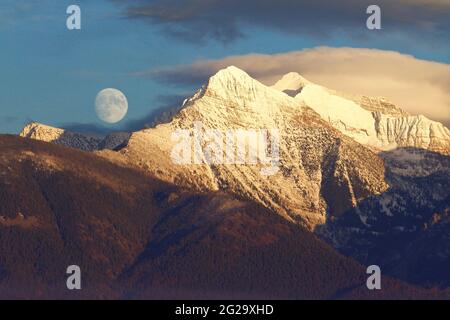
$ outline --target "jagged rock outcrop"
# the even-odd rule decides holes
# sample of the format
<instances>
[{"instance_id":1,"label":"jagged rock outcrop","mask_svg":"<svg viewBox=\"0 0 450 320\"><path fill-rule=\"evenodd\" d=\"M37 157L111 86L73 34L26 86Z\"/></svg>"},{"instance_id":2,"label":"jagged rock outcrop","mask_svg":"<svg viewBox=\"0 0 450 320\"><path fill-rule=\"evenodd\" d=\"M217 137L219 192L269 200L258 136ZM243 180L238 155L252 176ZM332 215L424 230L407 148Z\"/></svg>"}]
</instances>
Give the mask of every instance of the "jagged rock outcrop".
<instances>
[{"instance_id":1,"label":"jagged rock outcrop","mask_svg":"<svg viewBox=\"0 0 450 320\"><path fill-rule=\"evenodd\" d=\"M238 68L230 67L218 72L192 97L186 100L180 112L168 123L129 134L112 134L105 138L94 137L72 133L38 124L31 124L24 129L22 136L58 143L85 150L118 149L128 162L143 168L161 179L200 190L227 190L258 202L291 220L298 221L310 227L326 223L327 217L338 217L368 197L381 194L388 189L383 152L403 146L411 147L448 154L450 140L448 130L441 124L420 116L412 116L384 99L352 96L338 93L310 82L296 73L288 73L271 88L263 85ZM223 161L210 161L226 144L229 130L242 135L246 153L239 163L229 161L219 152ZM266 143L272 138L270 130L277 130L277 156L275 165L267 162L267 154L261 155L261 138L258 134L266 135ZM190 163L177 163L173 156L183 137L183 130L189 145ZM202 141L196 141L195 131L205 134L212 128L221 138L208 137ZM357 211L355 216L364 223L368 219L366 213ZM246 162L248 154L257 155L252 163ZM236 152L237 137L233 137L232 151ZM266 175L263 171L274 170L276 174ZM200 150L194 150L197 143ZM173 137L178 132L181 136Z\"/></svg>"},{"instance_id":2,"label":"jagged rock outcrop","mask_svg":"<svg viewBox=\"0 0 450 320\"><path fill-rule=\"evenodd\" d=\"M0 135L0 285L0 299L250 299L400 299L449 298L449 293L421 289L382 275L383 290L366 290L366 269L352 259L341 255L311 233L256 204L223 192L200 193L162 182L139 171L116 164L90 153L41 142ZM82 290L68 290L64 276L68 265L77 264L82 270Z\"/></svg>"},{"instance_id":3,"label":"jagged rock outcrop","mask_svg":"<svg viewBox=\"0 0 450 320\"><path fill-rule=\"evenodd\" d=\"M448 274L450 249L444 240L448 238L448 214L450 206L450 134L446 127L421 115L411 115L384 99L343 94L314 84L295 73L287 74L272 87L265 86L235 67L230 67L218 72L193 96L185 101L180 111L167 123L127 135L111 136L101 140L67 133L62 130L35 124L24 129L22 136L58 143L85 150L108 148L120 151L100 153L121 164L136 166L164 181L201 191L227 191L241 198L253 200L290 221L305 225L344 253L355 257L362 263L382 265L383 269L407 280L415 279L420 283L448 284L439 281L442 277L433 277L420 263L420 259L408 259L413 244L428 250L421 249L443 274ZM244 149L237 149L238 141L244 141ZM437 239L444 239L438 247L432 244ZM234 157L228 158L230 150Z\"/></svg>"},{"instance_id":4,"label":"jagged rock outcrop","mask_svg":"<svg viewBox=\"0 0 450 320\"><path fill-rule=\"evenodd\" d=\"M325 222L327 212L337 215L352 207L368 196L381 193L387 188L384 178L384 163L376 154L335 130L316 113L297 100L281 92L263 85L235 67L230 67L220 71L209 79L208 83L191 98L186 101L183 109L170 123L133 133L126 147L121 151L132 163L136 163L161 179L201 189L216 190L227 190L244 197L252 199L276 211L290 220L297 221L310 227ZM265 167L261 158L254 164L208 164L203 152L197 164L176 164L171 157L172 152L178 142L172 140L172 134L178 130L190 130L192 135L194 123L201 123L201 130L214 129L220 132L242 129L264 130L277 129L279 133L279 160L277 164L278 172L272 175L263 175L262 171ZM257 140L248 142L247 149L257 148ZM203 150L211 147L210 143L202 141Z\"/></svg>"},{"instance_id":5,"label":"jagged rock outcrop","mask_svg":"<svg viewBox=\"0 0 450 320\"><path fill-rule=\"evenodd\" d=\"M130 133L120 132L112 133L104 137L96 135L76 133L34 122L32 122L24 127L24 128L19 135L23 137L54 143L86 151L93 151L105 149L113 150L122 145L128 140Z\"/></svg>"},{"instance_id":6,"label":"jagged rock outcrop","mask_svg":"<svg viewBox=\"0 0 450 320\"><path fill-rule=\"evenodd\" d=\"M450 130L440 123L429 119L422 115L411 115L384 99L362 96L352 96L339 93L319 85L312 83L295 73L288 73L272 87L293 96L313 109L334 127L360 143L378 150L389 150L401 147L411 147L424 149L450 155Z\"/></svg>"},{"instance_id":7,"label":"jagged rock outcrop","mask_svg":"<svg viewBox=\"0 0 450 320\"><path fill-rule=\"evenodd\" d=\"M385 181L389 184L389 188L381 194L368 197L343 214L327 220L325 224L316 226L315 232L345 254L355 257L364 264L376 264L395 276L417 283L447 287L450 267L450 247L445 242L448 238L448 213L450 208L450 132L445 126L422 115L411 115L384 99L343 94L312 83L295 73L289 73L272 87L295 98L300 102L315 110L325 120L341 132L373 150L383 159L386 170ZM339 196L330 208L339 208L341 198ZM335 186L331 185L327 189L330 195L334 195Z\"/></svg>"}]
</instances>

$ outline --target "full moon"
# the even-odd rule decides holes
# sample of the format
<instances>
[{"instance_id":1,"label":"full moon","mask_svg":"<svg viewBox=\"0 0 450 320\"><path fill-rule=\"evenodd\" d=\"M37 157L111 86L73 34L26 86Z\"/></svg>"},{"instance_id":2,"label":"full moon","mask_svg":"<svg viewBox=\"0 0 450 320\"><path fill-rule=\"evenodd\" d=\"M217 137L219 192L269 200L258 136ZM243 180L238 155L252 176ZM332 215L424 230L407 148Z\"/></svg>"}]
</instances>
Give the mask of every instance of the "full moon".
<instances>
[{"instance_id":1,"label":"full moon","mask_svg":"<svg viewBox=\"0 0 450 320\"><path fill-rule=\"evenodd\" d=\"M95 111L98 117L103 121L112 124L116 123L120 121L124 118L127 113L128 109L128 102L126 97L121 91L112 88L104 89L97 94L95 102Z\"/></svg>"}]
</instances>

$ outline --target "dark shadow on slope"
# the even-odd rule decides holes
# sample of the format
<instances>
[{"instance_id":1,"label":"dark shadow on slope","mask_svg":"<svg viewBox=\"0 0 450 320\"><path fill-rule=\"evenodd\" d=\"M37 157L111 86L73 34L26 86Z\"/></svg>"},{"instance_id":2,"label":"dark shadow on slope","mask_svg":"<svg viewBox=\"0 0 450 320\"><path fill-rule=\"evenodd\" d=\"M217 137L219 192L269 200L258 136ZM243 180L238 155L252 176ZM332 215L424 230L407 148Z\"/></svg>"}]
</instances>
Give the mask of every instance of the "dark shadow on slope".
<instances>
[{"instance_id":1,"label":"dark shadow on slope","mask_svg":"<svg viewBox=\"0 0 450 320\"><path fill-rule=\"evenodd\" d=\"M136 131L147 128L151 128L159 124L169 122L183 107L183 102L188 95L170 95L166 96L160 96L160 106L159 106L140 119L130 120L126 122L122 128L123 131L131 132Z\"/></svg>"},{"instance_id":2,"label":"dark shadow on slope","mask_svg":"<svg viewBox=\"0 0 450 320\"><path fill-rule=\"evenodd\" d=\"M377 293L365 289L365 269L351 258L344 257L314 235L257 204L221 192L195 193L150 177L139 171L117 165L93 154L38 141L11 136L0 136L0 215L10 219L17 217L34 217L40 223L33 227L0 225L0 264L3 277L0 281L0 297L33 298L161 298L165 297L190 298L286 298L290 299L369 298L432 298L437 296L394 280L383 280L384 289ZM67 265L78 264L82 270L83 291L67 291L65 273Z\"/></svg>"},{"instance_id":3,"label":"dark shadow on slope","mask_svg":"<svg viewBox=\"0 0 450 320\"><path fill-rule=\"evenodd\" d=\"M383 273L412 283L428 287L448 288L450 284L450 157L438 153L415 148L401 148L380 153L385 163L385 179L389 184L389 189L379 195L369 197L359 202L357 206L338 215L329 213L326 225L317 226L315 232L338 249L341 253L355 258L364 265L376 264L380 266Z\"/></svg>"}]
</instances>

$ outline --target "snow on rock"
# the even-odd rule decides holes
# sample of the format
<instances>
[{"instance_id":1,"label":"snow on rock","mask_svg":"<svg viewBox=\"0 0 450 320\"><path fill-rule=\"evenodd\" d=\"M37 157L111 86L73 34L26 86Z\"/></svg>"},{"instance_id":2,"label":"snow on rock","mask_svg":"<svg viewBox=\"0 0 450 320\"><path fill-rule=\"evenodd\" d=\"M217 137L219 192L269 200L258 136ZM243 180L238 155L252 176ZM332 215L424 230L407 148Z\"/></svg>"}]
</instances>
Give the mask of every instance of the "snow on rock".
<instances>
[{"instance_id":1,"label":"snow on rock","mask_svg":"<svg viewBox=\"0 0 450 320\"><path fill-rule=\"evenodd\" d=\"M279 80L272 88L286 93L291 96L295 94L296 99L314 110L325 120L338 130L360 143L379 151L392 149L400 147L412 147L424 149L450 155L450 130L440 123L429 119L422 115L410 115L396 106L382 98L360 97L339 93L319 85L312 83L295 73L288 73Z\"/></svg>"},{"instance_id":2,"label":"snow on rock","mask_svg":"<svg viewBox=\"0 0 450 320\"><path fill-rule=\"evenodd\" d=\"M372 113L362 108L354 102L333 94L323 87L313 84L304 87L301 93L296 96L297 99L301 100L317 112L321 117L343 133L362 144L381 148L382 144L377 140L377 133L374 124L374 120Z\"/></svg>"},{"instance_id":3,"label":"snow on rock","mask_svg":"<svg viewBox=\"0 0 450 320\"><path fill-rule=\"evenodd\" d=\"M276 90L284 92L291 96L294 96L298 94L302 89L302 88L311 83L299 74L295 72L291 72L285 75L272 86L272 88L276 89Z\"/></svg>"},{"instance_id":4,"label":"snow on rock","mask_svg":"<svg viewBox=\"0 0 450 320\"><path fill-rule=\"evenodd\" d=\"M343 94L312 83L295 73L288 73L272 87L265 86L238 68L229 67L212 76L207 83L190 98L185 100L181 109L170 122L132 133L116 133L105 138L82 135L34 123L24 128L22 136L61 144L86 150L106 148L119 150L119 153L107 152L102 156L118 156L128 164L139 167L160 179L185 187L204 191L223 190L260 203L290 221L306 226L337 248L366 264L399 264L397 250L386 250L386 244L393 246L401 236L408 238L412 233L417 234L426 225L436 224L425 233L443 239L438 230L448 230L448 223L443 225L436 217L444 217L449 212L450 184L450 132L445 126L420 115L411 115L384 99ZM261 169L265 166L260 163L245 164L212 164L207 162L205 153L198 154L199 163L178 164L173 161L172 153L178 142L173 135L181 130L189 130L188 138L193 136L192 130L195 123L200 123L202 132L208 129L215 129L219 132L238 129L250 130L267 129L279 129L279 152L278 171L272 175L261 175ZM431 241L431 250L438 243L445 246L448 241ZM257 141L251 139L247 149L255 148ZM200 147L207 147L210 141L201 139Z\"/></svg>"},{"instance_id":5,"label":"snow on rock","mask_svg":"<svg viewBox=\"0 0 450 320\"><path fill-rule=\"evenodd\" d=\"M94 151L104 149L113 149L126 142L130 135L129 133L112 133L105 137L106 138L96 135L84 134L71 132L63 129L57 128L34 122L32 122L24 127L19 135L25 138L29 138L62 145L86 151Z\"/></svg>"},{"instance_id":6,"label":"snow on rock","mask_svg":"<svg viewBox=\"0 0 450 320\"><path fill-rule=\"evenodd\" d=\"M344 212L366 197L383 192L388 187L384 180L384 170L383 161L373 152L337 131L314 112L295 99L273 88L268 87L253 79L243 71L231 66L217 73L192 97L186 101L182 110L173 118L172 122L132 133L127 146L121 152L130 162L140 166L163 180L204 190L225 190L256 201L280 214L289 220L298 222L311 228L318 224L325 223L328 214L338 215ZM171 158L171 152L176 144L171 135L179 129L191 129L196 122L202 124L203 129L214 129L224 132L231 129L279 129L279 170L275 175L267 176L261 174L261 164L224 164L214 165L205 163L180 165L173 162ZM249 147L257 142L251 141Z\"/></svg>"}]
</instances>

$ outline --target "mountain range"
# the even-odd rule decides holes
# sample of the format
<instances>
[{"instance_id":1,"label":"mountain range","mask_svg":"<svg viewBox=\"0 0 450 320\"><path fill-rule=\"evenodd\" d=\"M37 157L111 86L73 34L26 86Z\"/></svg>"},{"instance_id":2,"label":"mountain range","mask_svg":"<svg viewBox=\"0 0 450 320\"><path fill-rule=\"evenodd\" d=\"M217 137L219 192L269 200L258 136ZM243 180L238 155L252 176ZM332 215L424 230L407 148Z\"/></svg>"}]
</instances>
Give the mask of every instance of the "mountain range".
<instances>
[{"instance_id":1,"label":"mountain range","mask_svg":"<svg viewBox=\"0 0 450 320\"><path fill-rule=\"evenodd\" d=\"M141 171L94 154L60 146L13 136L0 136L0 148L2 155L0 162L0 298L53 299L141 299L145 298L164 299L351 299L389 299L408 298L441 299L450 298L450 292L419 288L386 276L382 277L383 291L367 291L365 268L353 260L338 253L330 246L306 229L290 222L257 203L221 191L199 192L161 181ZM82 291L69 291L66 287L66 268L74 263L82 269Z\"/></svg>"},{"instance_id":2,"label":"mountain range","mask_svg":"<svg viewBox=\"0 0 450 320\"><path fill-rule=\"evenodd\" d=\"M411 115L383 98L347 95L315 84L294 73L289 73L269 88L236 67L228 67L213 75L204 86L185 102L179 112L168 122L135 132L110 134L106 137L91 136L35 123L26 126L19 136L44 142L2 136L2 149L12 148L16 153L3 153L2 198L18 200L2 201L0 227L10 230L4 243L12 243L16 238L29 239L51 249L34 249L51 257L58 256L83 260L94 272L88 276L102 283L92 292L98 292L105 283L111 284L105 292L130 297L142 297L186 294L196 296L232 296L302 298L376 297L363 288L364 265L377 264L388 277L385 297L445 297L450 284L450 131L443 125L420 115ZM265 164L260 154L254 163L211 163L206 153L196 153L198 162L185 164L173 163L173 151L177 144L173 137L173 132L192 132L199 122L203 133L210 128L222 133L231 130L275 130L279 133L277 171L270 175L261 174ZM5 246L1 249L2 255L13 258L0 260L1 286L25 277L12 270L17 255ZM33 273L44 282L54 278L37 275L50 263L40 253L25 272ZM249 152L258 145L249 138L247 147ZM199 143L205 151L212 142L204 140Z\"/></svg>"}]
</instances>

